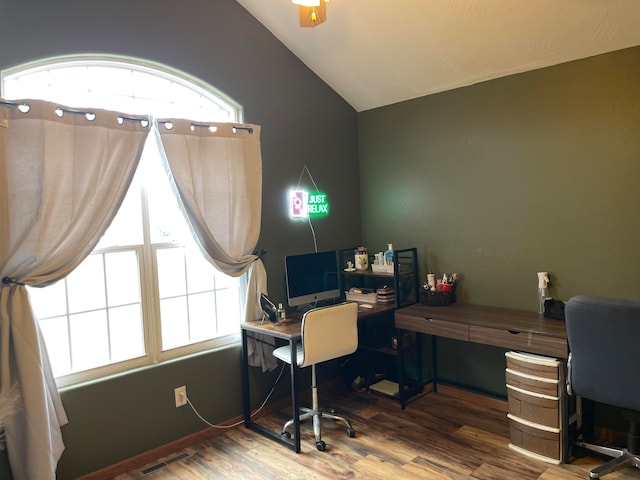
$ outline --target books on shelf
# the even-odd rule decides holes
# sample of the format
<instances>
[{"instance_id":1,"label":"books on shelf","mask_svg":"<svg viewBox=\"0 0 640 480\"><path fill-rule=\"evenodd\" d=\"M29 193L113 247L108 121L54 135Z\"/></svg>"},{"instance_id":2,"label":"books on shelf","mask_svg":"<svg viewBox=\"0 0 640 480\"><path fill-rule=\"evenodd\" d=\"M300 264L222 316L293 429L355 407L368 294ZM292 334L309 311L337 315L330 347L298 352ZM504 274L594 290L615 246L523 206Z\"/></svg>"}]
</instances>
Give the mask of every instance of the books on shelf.
<instances>
[{"instance_id":1,"label":"books on shelf","mask_svg":"<svg viewBox=\"0 0 640 480\"><path fill-rule=\"evenodd\" d=\"M398 383L394 382L385 379L373 384L369 388L374 391L390 396L394 397L398 397L399 392L399 388Z\"/></svg>"}]
</instances>

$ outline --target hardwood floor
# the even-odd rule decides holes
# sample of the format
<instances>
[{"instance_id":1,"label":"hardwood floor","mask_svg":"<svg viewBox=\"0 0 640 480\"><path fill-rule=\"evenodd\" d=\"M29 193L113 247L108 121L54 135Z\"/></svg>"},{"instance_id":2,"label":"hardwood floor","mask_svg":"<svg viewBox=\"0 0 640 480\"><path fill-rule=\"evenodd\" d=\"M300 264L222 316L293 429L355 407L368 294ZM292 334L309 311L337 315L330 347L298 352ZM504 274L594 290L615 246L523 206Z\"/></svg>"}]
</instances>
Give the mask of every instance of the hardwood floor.
<instances>
[{"instance_id":1,"label":"hardwood floor","mask_svg":"<svg viewBox=\"0 0 640 480\"><path fill-rule=\"evenodd\" d=\"M348 438L344 425L327 421L322 423L323 439L328 444L324 453L316 450L309 422L302 424L302 453L298 454L256 432L239 426L226 433L126 474L116 476L115 480L232 479L289 479L293 480L380 479L410 480L415 479L572 480L589 478L589 470L603 462L602 458L585 457L572 460L570 465L555 465L531 459L508 448L509 434L506 403L442 386L437 393L428 393L413 401L402 411L397 402L379 395L359 393L342 388L320 393L320 404L335 410L350 419L357 433L356 438ZM259 419L260 423L278 430L287 418L289 408ZM607 480L640 479L640 469L627 469L605 476ZM154 469L161 461L168 465ZM140 472L150 468L152 472L145 474Z\"/></svg>"}]
</instances>

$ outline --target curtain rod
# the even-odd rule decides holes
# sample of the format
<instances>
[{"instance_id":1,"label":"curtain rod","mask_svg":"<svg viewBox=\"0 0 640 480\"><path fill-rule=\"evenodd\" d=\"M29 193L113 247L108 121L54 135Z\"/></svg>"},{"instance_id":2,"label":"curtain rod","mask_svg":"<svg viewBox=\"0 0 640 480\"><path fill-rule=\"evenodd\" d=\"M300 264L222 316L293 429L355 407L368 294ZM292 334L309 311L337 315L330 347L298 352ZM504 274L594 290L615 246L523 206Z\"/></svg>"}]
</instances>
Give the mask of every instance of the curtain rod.
<instances>
[{"instance_id":1,"label":"curtain rod","mask_svg":"<svg viewBox=\"0 0 640 480\"><path fill-rule=\"evenodd\" d=\"M191 122L190 126L193 131L196 128L215 129L217 128L215 124L208 124ZM250 134L254 133L254 127L246 127L234 125L232 128L234 134L238 130L242 130L246 131ZM173 122L170 120L157 120L157 123L165 126L169 131L173 126Z\"/></svg>"},{"instance_id":2,"label":"curtain rod","mask_svg":"<svg viewBox=\"0 0 640 480\"><path fill-rule=\"evenodd\" d=\"M0 105L2 105L12 107L17 107L22 113L26 113L30 110L30 106L26 103L21 103L11 102L4 100L0 100Z\"/></svg>"},{"instance_id":3,"label":"curtain rod","mask_svg":"<svg viewBox=\"0 0 640 480\"><path fill-rule=\"evenodd\" d=\"M87 111L67 108L63 108L59 106L55 110L57 116L62 117L66 113L77 115L81 115L85 116L88 120L92 121L96 116L95 112L91 111ZM121 124L125 121L132 122L139 122L143 127L147 127L149 124L149 119L147 116L135 117L130 117L120 114L117 118L118 123Z\"/></svg>"},{"instance_id":4,"label":"curtain rod","mask_svg":"<svg viewBox=\"0 0 640 480\"><path fill-rule=\"evenodd\" d=\"M76 115L83 115L90 121L94 120L96 115L95 112L75 109L65 108L59 106L55 108L55 112L58 117L62 117L66 113ZM123 115L119 115L117 119L118 123L121 124L126 121L129 122L139 122L143 127L147 127L149 123L149 119L148 116L135 117L131 117ZM30 106L27 102L20 103L3 100L0 100L0 105L3 105L11 107L18 107L22 113L26 113L30 110Z\"/></svg>"},{"instance_id":5,"label":"curtain rod","mask_svg":"<svg viewBox=\"0 0 640 480\"><path fill-rule=\"evenodd\" d=\"M89 120L93 120L96 112L66 108L58 106L55 110L56 114L60 117L67 113L75 115L84 115ZM20 109L23 113L27 113L30 109L30 105L27 102L21 103L12 102L4 100L0 100L0 105L3 105L12 107L25 108L25 110ZM149 122L149 118L145 116L141 118L129 117L120 114L118 117L119 124L123 121L136 122L140 122L142 126L146 127L145 123ZM234 125L232 128L234 134L238 130L246 131L250 134L254 134L254 128ZM191 125L191 129L200 128L208 128L215 127L215 125L204 124L192 122ZM172 122L168 120L157 120L158 124L162 124L166 126L170 129L168 125L172 125Z\"/></svg>"}]
</instances>

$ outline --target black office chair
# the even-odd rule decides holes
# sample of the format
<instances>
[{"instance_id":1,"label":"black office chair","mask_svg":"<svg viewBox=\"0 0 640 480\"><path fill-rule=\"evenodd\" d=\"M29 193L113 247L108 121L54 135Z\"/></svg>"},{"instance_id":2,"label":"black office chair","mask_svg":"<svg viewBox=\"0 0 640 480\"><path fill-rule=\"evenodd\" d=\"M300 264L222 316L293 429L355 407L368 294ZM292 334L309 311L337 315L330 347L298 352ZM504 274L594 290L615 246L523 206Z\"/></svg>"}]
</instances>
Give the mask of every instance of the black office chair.
<instances>
[{"instance_id":1,"label":"black office chair","mask_svg":"<svg viewBox=\"0 0 640 480\"><path fill-rule=\"evenodd\" d=\"M565 317L570 353L568 367L568 384L569 394L621 408L624 415L630 422L626 448L619 449L595 445L580 441L576 442L580 447L615 458L590 471L590 478L597 478L624 467L640 467L640 394L640 301L615 299L595 296L578 296L570 299L565 306Z\"/></svg>"},{"instance_id":2,"label":"black office chair","mask_svg":"<svg viewBox=\"0 0 640 480\"><path fill-rule=\"evenodd\" d=\"M357 321L358 317L358 303L351 302L310 310L304 314L301 327L302 340L297 346L297 358L293 360L299 368L312 366L312 408L301 408L300 421L312 418L315 438L316 448L322 452L327 446L321 437L320 419L323 417L342 422L347 426L347 433L349 437L355 437L355 430L347 419L332 413L323 412L319 409L316 379L316 364L353 353L358 347ZM273 355L285 362L291 363L291 351L288 345L274 349ZM294 422L294 419L289 419L282 428L282 435L291 436L287 430Z\"/></svg>"}]
</instances>

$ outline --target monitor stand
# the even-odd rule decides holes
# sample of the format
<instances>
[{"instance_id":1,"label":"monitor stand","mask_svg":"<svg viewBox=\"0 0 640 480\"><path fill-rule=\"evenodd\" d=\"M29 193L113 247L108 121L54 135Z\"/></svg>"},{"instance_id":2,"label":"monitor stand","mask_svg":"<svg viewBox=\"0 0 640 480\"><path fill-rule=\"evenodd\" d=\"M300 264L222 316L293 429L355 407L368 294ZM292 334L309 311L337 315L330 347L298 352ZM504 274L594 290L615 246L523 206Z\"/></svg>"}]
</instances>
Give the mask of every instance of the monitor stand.
<instances>
[{"instance_id":1,"label":"monitor stand","mask_svg":"<svg viewBox=\"0 0 640 480\"><path fill-rule=\"evenodd\" d=\"M296 311L299 312L305 313L308 311L316 308L334 305L342 301L338 298L323 300L308 304L300 305L296 307Z\"/></svg>"}]
</instances>

